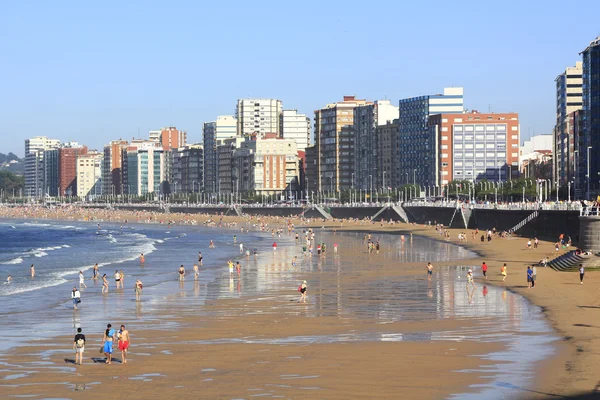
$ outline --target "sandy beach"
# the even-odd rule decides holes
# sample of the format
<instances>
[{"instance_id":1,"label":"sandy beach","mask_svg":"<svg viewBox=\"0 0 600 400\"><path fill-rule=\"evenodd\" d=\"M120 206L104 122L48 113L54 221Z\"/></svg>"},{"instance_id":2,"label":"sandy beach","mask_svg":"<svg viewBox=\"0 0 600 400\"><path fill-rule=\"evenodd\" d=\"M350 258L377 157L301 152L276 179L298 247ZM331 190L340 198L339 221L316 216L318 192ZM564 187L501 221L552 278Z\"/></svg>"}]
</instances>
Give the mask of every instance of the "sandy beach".
<instances>
[{"instance_id":1,"label":"sandy beach","mask_svg":"<svg viewBox=\"0 0 600 400\"><path fill-rule=\"evenodd\" d=\"M391 256L395 249L383 247L380 255L367 255L351 236L344 236L343 231L355 231L391 233L404 232L439 240L444 240L432 227L359 221L303 221L292 219L296 227L308 226L337 232L335 239L341 251L327 261L348 268L344 274L321 269L316 261L313 270L303 270L288 286L270 289L262 295L210 302L198 316L175 312L173 317L183 329L173 331L142 329L132 333L133 343L130 364L105 366L97 349L100 344L99 332L87 332L91 343L86 353L86 364L77 368L68 362L73 357L71 337L64 336L52 341L37 341L3 355L2 392L9 396L30 395L57 398L104 398L118 394L132 398L164 398L168 393L183 398L390 398L443 399L457 393L476 391L471 385L490 381L486 368L495 362L482 356L504 349L504 344L473 340L445 341L393 341L347 340L350 336L358 338L400 332L408 336L424 332L445 333L463 329L480 329L480 321L465 316L439 320L419 320L418 312L408 320L382 323L378 316L358 313L348 301L364 304L391 300L363 297L361 290L384 279L422 283L426 281L423 262L406 262L399 269ZM592 321L599 306L595 300L600 280L593 271L586 274L585 284L580 286L578 274L557 272L547 268L538 268L538 283L534 289L527 289L525 270L527 265L553 253L553 243L541 241L538 249L526 249L527 238L494 239L489 243L473 242L470 230L460 245L478 254L469 260L457 259L443 263L447 275L453 266L478 265L485 260L489 267L487 283L520 294L541 308L560 339L553 343L556 354L535 364L535 379L529 387L517 388L518 398L541 399L592 393L598 384L594 371L599 343L597 329ZM60 211L3 209L1 215L6 218L106 221L168 222L200 226L249 222L246 218L179 215L81 210L73 209ZM297 304L295 287L302 278L310 282L308 304ZM268 229L286 226L286 218L254 218L250 222L268 224ZM276 274L290 267L284 259L276 259L263 272ZM334 297L344 293L342 312L336 312ZM508 277L503 283L499 266L508 263ZM450 230L450 243L457 244L458 230ZM483 285L480 271L475 271L478 291ZM298 253L298 246L292 246L286 258ZM319 342L305 337L325 338Z\"/></svg>"}]
</instances>

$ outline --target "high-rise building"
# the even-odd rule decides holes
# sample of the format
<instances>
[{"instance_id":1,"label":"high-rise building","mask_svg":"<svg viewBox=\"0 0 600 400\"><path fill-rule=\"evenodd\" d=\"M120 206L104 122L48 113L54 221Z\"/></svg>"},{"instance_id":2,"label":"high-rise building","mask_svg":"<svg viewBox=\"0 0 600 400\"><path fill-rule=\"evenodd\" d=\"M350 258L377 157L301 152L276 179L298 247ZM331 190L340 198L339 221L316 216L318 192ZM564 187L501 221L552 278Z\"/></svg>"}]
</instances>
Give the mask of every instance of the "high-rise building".
<instances>
[{"instance_id":1,"label":"high-rise building","mask_svg":"<svg viewBox=\"0 0 600 400\"><path fill-rule=\"evenodd\" d=\"M68 143L58 149L58 192L59 196L77 196L77 156L86 154L88 150L86 146L81 146L76 143Z\"/></svg>"},{"instance_id":2,"label":"high-rise building","mask_svg":"<svg viewBox=\"0 0 600 400\"><path fill-rule=\"evenodd\" d=\"M306 172L305 176L304 189L308 198L312 199L314 195L314 192L318 190L320 172L319 167L319 158L317 146L314 145L307 148L305 152L305 164Z\"/></svg>"},{"instance_id":3,"label":"high-rise building","mask_svg":"<svg viewBox=\"0 0 600 400\"><path fill-rule=\"evenodd\" d=\"M398 131L398 120L396 119L392 122L388 122L384 125L379 125L377 128L378 146L379 146L377 162L378 166L378 179L384 188L391 187L398 182L396 175L396 162L399 157L396 153L397 149Z\"/></svg>"},{"instance_id":4,"label":"high-rise building","mask_svg":"<svg viewBox=\"0 0 600 400\"><path fill-rule=\"evenodd\" d=\"M234 151L241 146L241 144L249 138L240 137L235 137L219 141L217 147L217 188L219 193L228 194L234 193L239 183L237 182L238 178L237 171L234 167L233 162Z\"/></svg>"},{"instance_id":5,"label":"high-rise building","mask_svg":"<svg viewBox=\"0 0 600 400\"><path fill-rule=\"evenodd\" d=\"M203 154L203 144L192 144L172 151L172 161L173 167L171 187L173 191L187 193L197 193L203 190L203 171L204 167Z\"/></svg>"},{"instance_id":6,"label":"high-rise building","mask_svg":"<svg viewBox=\"0 0 600 400\"><path fill-rule=\"evenodd\" d=\"M167 151L172 149L176 149L180 147L185 147L187 140L187 133L179 130L175 127L165 127L157 131L150 131L150 140L156 140L158 131L158 141L161 145L163 150Z\"/></svg>"},{"instance_id":7,"label":"high-rise building","mask_svg":"<svg viewBox=\"0 0 600 400\"><path fill-rule=\"evenodd\" d=\"M237 122L237 134L244 137L251 136L263 137L268 134L276 134L277 138L281 136L280 127L280 115L282 112L282 104L281 100L271 99L238 99L236 112Z\"/></svg>"},{"instance_id":8,"label":"high-rise building","mask_svg":"<svg viewBox=\"0 0 600 400\"><path fill-rule=\"evenodd\" d=\"M280 116L281 136L285 139L291 139L296 142L298 151L304 151L309 146L310 142L311 123L310 118L303 114L298 114L297 110L283 110Z\"/></svg>"},{"instance_id":9,"label":"high-rise building","mask_svg":"<svg viewBox=\"0 0 600 400\"><path fill-rule=\"evenodd\" d=\"M127 193L134 195L141 196L151 194L160 195L163 191L161 186L165 178L165 153L161 147L146 146L138 148L128 147L127 152L127 168L126 179Z\"/></svg>"},{"instance_id":10,"label":"high-rise building","mask_svg":"<svg viewBox=\"0 0 600 400\"><path fill-rule=\"evenodd\" d=\"M583 125L585 141L584 146L579 154L580 158L584 161L585 169L578 169L579 176L579 181L586 183L585 193L587 199L593 198L592 194L598 194L600 173L600 36L591 42L589 46L581 53L582 57L582 97Z\"/></svg>"},{"instance_id":11,"label":"high-rise building","mask_svg":"<svg viewBox=\"0 0 600 400\"><path fill-rule=\"evenodd\" d=\"M463 87L445 88L443 94L428 95L400 100L399 105L399 134L397 144L398 161L396 168L396 186L406 183L415 183L421 185L435 185L438 180L436 164L436 138L428 127L429 116L437 114L460 114L464 112L463 101Z\"/></svg>"},{"instance_id":12,"label":"high-rise building","mask_svg":"<svg viewBox=\"0 0 600 400\"><path fill-rule=\"evenodd\" d=\"M517 113L504 113L482 114L474 111L469 113L459 114L452 113L446 114L438 114L430 116L428 124L431 135L435 137L434 148L431 155L435 160L434 171L436 178L426 189L428 193L442 193L442 188L453 180L462 180L475 181L486 180L498 182L509 181L519 176L519 157L520 127ZM414 175L409 173L408 180L414 180L418 183L415 170Z\"/></svg>"},{"instance_id":13,"label":"high-rise building","mask_svg":"<svg viewBox=\"0 0 600 400\"><path fill-rule=\"evenodd\" d=\"M120 140L111 141L108 145L104 146L103 153L102 182L102 191L104 195L118 195L124 193L123 166L123 154L122 150L126 148L129 142L120 139Z\"/></svg>"},{"instance_id":14,"label":"high-rise building","mask_svg":"<svg viewBox=\"0 0 600 400\"><path fill-rule=\"evenodd\" d=\"M575 144L572 136L569 136L569 115L575 111L581 109L583 104L582 98L583 94L582 84L583 62L576 62L575 67L569 67L555 79L556 85L556 124L554 130L554 180L559 182L560 185L566 185L566 182L574 180Z\"/></svg>"},{"instance_id":15,"label":"high-rise building","mask_svg":"<svg viewBox=\"0 0 600 400\"><path fill-rule=\"evenodd\" d=\"M371 103L364 100L359 100L352 96L344 96L343 101L329 104L325 108L315 111L314 137L318 155L317 163L318 177L316 190L329 190L338 191L351 188L354 159L354 147L353 124L354 115L353 108ZM350 127L345 130L342 135L342 127Z\"/></svg>"},{"instance_id":16,"label":"high-rise building","mask_svg":"<svg viewBox=\"0 0 600 400\"><path fill-rule=\"evenodd\" d=\"M41 197L46 193L47 189L45 178L45 174L44 161L45 151L58 148L60 144L59 140L50 138L43 136L36 136L25 140L25 171L24 175L25 181L25 191L24 195L30 197Z\"/></svg>"},{"instance_id":17,"label":"high-rise building","mask_svg":"<svg viewBox=\"0 0 600 400\"><path fill-rule=\"evenodd\" d=\"M242 192L253 192L260 195L268 195L285 194L286 199L296 198L300 196L298 153L295 140L277 138L273 136L269 137L243 141L234 153L233 168L238 179L234 190Z\"/></svg>"},{"instance_id":18,"label":"high-rise building","mask_svg":"<svg viewBox=\"0 0 600 400\"><path fill-rule=\"evenodd\" d=\"M98 196L102 195L102 187L101 183L102 171L102 165L103 153L95 151L90 151L85 154L81 154L77 156L77 165L76 169L77 183L77 196L89 200L96 198Z\"/></svg>"},{"instance_id":19,"label":"high-rise building","mask_svg":"<svg viewBox=\"0 0 600 400\"><path fill-rule=\"evenodd\" d=\"M44 151L44 160L43 164L44 172L44 193L48 196L52 197L56 197L62 195L59 189L59 148Z\"/></svg>"},{"instance_id":20,"label":"high-rise building","mask_svg":"<svg viewBox=\"0 0 600 400\"><path fill-rule=\"evenodd\" d=\"M353 121L354 145L354 180L353 184L354 188L365 190L372 187L377 188L381 187L383 183L383 171L378 170L379 148L377 130L378 126L386 124L398 119L399 113L399 108L391 104L390 100L380 100L370 104L354 107ZM392 182L388 179L386 185Z\"/></svg>"},{"instance_id":21,"label":"high-rise building","mask_svg":"<svg viewBox=\"0 0 600 400\"><path fill-rule=\"evenodd\" d=\"M204 190L213 193L218 192L218 173L217 146L223 143L224 140L236 137L237 127L237 121L235 117L230 115L218 116L216 121L204 123L203 128L204 158Z\"/></svg>"}]
</instances>

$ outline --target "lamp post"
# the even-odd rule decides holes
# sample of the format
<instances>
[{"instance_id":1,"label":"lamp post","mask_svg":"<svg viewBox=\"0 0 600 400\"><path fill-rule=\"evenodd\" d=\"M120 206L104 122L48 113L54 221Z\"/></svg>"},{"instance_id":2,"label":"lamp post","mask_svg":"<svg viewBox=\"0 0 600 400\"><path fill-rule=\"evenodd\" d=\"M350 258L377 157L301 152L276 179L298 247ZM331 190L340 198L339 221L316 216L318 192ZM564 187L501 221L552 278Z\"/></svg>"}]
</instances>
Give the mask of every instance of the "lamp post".
<instances>
[{"instance_id":1,"label":"lamp post","mask_svg":"<svg viewBox=\"0 0 600 400\"><path fill-rule=\"evenodd\" d=\"M417 169L413 169L413 185L416 185L416 173Z\"/></svg>"},{"instance_id":2,"label":"lamp post","mask_svg":"<svg viewBox=\"0 0 600 400\"><path fill-rule=\"evenodd\" d=\"M590 151L592 148L592 146L588 146L587 149L587 172L586 177L587 183L586 196L586 200L589 200L590 194Z\"/></svg>"},{"instance_id":3,"label":"lamp post","mask_svg":"<svg viewBox=\"0 0 600 400\"><path fill-rule=\"evenodd\" d=\"M579 150L574 150L574 169L573 167L574 173L574 200L576 200L576 193L578 185L578 176L577 172L578 162Z\"/></svg>"},{"instance_id":4,"label":"lamp post","mask_svg":"<svg viewBox=\"0 0 600 400\"><path fill-rule=\"evenodd\" d=\"M559 200L559 185L558 181L555 182L556 190L556 201L558 204Z\"/></svg>"},{"instance_id":5,"label":"lamp post","mask_svg":"<svg viewBox=\"0 0 600 400\"><path fill-rule=\"evenodd\" d=\"M567 183L568 187L568 201L570 204L571 200L571 194L570 189L571 191L571 181L570 181Z\"/></svg>"},{"instance_id":6,"label":"lamp post","mask_svg":"<svg viewBox=\"0 0 600 400\"><path fill-rule=\"evenodd\" d=\"M386 171L383 171L383 186L384 190L386 188L385 183L385 177Z\"/></svg>"},{"instance_id":7,"label":"lamp post","mask_svg":"<svg viewBox=\"0 0 600 400\"><path fill-rule=\"evenodd\" d=\"M369 175L370 181L370 202L372 202L373 193L372 176L373 175Z\"/></svg>"}]
</instances>

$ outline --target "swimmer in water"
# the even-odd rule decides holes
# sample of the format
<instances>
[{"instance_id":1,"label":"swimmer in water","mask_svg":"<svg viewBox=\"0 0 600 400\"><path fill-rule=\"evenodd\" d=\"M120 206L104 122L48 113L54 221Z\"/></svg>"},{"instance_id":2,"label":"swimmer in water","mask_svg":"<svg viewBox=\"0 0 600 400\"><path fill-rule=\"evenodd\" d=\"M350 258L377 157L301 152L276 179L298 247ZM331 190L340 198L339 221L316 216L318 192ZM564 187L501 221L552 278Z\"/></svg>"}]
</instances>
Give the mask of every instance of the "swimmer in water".
<instances>
[{"instance_id":1,"label":"swimmer in water","mask_svg":"<svg viewBox=\"0 0 600 400\"><path fill-rule=\"evenodd\" d=\"M10 275L8 275L6 283L11 283L12 281L12 276Z\"/></svg>"},{"instance_id":2,"label":"swimmer in water","mask_svg":"<svg viewBox=\"0 0 600 400\"><path fill-rule=\"evenodd\" d=\"M33 263L30 268L31 278L34 278L35 276L35 268Z\"/></svg>"}]
</instances>

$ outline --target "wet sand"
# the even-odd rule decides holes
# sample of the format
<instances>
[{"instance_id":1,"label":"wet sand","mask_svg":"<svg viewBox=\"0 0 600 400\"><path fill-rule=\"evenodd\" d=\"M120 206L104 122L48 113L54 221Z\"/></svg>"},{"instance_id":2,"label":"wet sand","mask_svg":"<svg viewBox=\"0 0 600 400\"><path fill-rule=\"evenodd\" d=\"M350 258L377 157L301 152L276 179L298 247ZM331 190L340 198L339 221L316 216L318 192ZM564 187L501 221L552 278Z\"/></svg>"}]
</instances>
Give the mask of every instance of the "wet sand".
<instances>
[{"instance_id":1,"label":"wet sand","mask_svg":"<svg viewBox=\"0 0 600 400\"><path fill-rule=\"evenodd\" d=\"M200 317L180 316L183 329L173 332L142 330L131 333L134 341L129 364L108 366L90 362L88 357L100 357L98 335L86 332L98 343L87 347L86 365L76 368L66 360L73 358L70 337L63 337L52 343L35 343L3 358L2 391L9 395L35 394L47 397L76 398L100 398L121 393L133 398L164 398L167 392L183 398L250 398L254 397L315 398L409 398L435 399L470 391L469 385L490 381L484 367L495 362L480 357L505 347L500 343L479 342L475 340L414 342L351 341L330 343L295 342L271 344L267 343L202 342L227 338L279 338L377 332L433 332L454 331L474 323L470 318L417 321L394 322L383 328L376 318L341 315L319 315L313 311L319 304L311 304L311 290L307 305L296 303L295 285L266 293L267 297L213 302ZM587 275L585 285L578 285L578 276L538 268L538 288L526 290L524 264L536 261L553 251L551 243L541 242L539 250L524 250L526 239L496 239L489 244L461 243L480 254L490 266L489 283L523 294L544 308L548 318L561 335L571 338L557 344L558 354L537 366L537 379L532 388L522 388L522 398L546 398L553 395L571 395L594 389L595 348L598 344L592 319L594 310L591 297L597 284L594 272ZM423 263L408 263L400 270L392 263L380 261L390 249L382 249L381 257L366 257L362 248L344 247L345 240L340 237L340 263L357 261L380 268L376 271L370 269L346 276L338 283L339 275L318 272L303 272L301 279L337 284L350 289L367 282L394 276L412 278L423 275ZM345 229L390 232L401 230L440 239L433 229L400 224L392 226L359 222L335 222L324 225L339 232ZM77 213L72 211L64 215L34 211L28 218L82 219L88 211ZM93 215L98 219L118 221L134 217L130 212ZM171 216L158 215L164 220L186 221L196 217L199 225L209 217ZM501 282L499 267L503 261L509 264L509 274L505 284ZM471 262L463 260L442 263L446 265L479 265L482 259L477 257ZM263 218L271 226L284 224L285 219ZM153 213L135 213L139 221L147 220ZM224 217L223 223L244 220L236 217ZM310 224L321 228L323 222ZM450 234L455 244L455 230ZM480 372L460 372L474 369Z\"/></svg>"}]
</instances>

